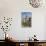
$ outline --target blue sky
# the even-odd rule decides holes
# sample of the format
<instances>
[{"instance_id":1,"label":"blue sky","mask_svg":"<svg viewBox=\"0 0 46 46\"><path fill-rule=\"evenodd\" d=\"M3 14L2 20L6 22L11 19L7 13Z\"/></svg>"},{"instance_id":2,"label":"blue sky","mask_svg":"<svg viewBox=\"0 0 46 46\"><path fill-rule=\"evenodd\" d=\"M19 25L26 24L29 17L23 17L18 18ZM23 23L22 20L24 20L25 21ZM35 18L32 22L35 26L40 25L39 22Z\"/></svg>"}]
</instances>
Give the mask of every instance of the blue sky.
<instances>
[{"instance_id":1,"label":"blue sky","mask_svg":"<svg viewBox=\"0 0 46 46\"><path fill-rule=\"evenodd\" d=\"M32 12L22 12L21 15L24 16L32 16Z\"/></svg>"}]
</instances>

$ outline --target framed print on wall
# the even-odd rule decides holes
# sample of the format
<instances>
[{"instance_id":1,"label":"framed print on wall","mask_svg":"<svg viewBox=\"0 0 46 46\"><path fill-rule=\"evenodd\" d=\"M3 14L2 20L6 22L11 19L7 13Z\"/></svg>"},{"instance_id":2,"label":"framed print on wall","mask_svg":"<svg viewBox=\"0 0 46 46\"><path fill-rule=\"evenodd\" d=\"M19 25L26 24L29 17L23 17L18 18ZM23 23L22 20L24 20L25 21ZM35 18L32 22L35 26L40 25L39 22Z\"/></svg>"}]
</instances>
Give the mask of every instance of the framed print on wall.
<instances>
[{"instance_id":1,"label":"framed print on wall","mask_svg":"<svg viewBox=\"0 0 46 46\"><path fill-rule=\"evenodd\" d=\"M31 27L32 25L32 12L21 12L21 23L22 27Z\"/></svg>"}]
</instances>

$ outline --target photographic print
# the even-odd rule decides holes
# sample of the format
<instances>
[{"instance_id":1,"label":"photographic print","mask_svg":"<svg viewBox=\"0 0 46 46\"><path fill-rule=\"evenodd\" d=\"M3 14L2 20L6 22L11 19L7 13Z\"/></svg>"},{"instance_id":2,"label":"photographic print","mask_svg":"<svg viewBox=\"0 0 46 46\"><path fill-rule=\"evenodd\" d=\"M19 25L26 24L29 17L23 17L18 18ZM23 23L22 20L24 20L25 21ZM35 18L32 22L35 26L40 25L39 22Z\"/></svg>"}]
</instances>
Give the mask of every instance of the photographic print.
<instances>
[{"instance_id":1,"label":"photographic print","mask_svg":"<svg viewBox=\"0 0 46 46\"><path fill-rule=\"evenodd\" d=\"M31 22L32 16L32 12L22 12L21 15L21 21L22 27L31 27L31 26L32 20Z\"/></svg>"}]
</instances>

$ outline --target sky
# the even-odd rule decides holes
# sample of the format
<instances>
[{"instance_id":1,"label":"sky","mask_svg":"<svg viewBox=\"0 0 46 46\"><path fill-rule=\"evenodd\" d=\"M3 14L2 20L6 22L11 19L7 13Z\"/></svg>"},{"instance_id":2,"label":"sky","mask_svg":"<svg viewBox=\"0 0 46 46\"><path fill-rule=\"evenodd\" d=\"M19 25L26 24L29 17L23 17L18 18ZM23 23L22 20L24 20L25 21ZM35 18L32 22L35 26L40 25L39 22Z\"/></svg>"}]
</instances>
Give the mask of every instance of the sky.
<instances>
[{"instance_id":1,"label":"sky","mask_svg":"<svg viewBox=\"0 0 46 46\"><path fill-rule=\"evenodd\" d=\"M32 12L22 12L21 15L24 16L32 16Z\"/></svg>"}]
</instances>

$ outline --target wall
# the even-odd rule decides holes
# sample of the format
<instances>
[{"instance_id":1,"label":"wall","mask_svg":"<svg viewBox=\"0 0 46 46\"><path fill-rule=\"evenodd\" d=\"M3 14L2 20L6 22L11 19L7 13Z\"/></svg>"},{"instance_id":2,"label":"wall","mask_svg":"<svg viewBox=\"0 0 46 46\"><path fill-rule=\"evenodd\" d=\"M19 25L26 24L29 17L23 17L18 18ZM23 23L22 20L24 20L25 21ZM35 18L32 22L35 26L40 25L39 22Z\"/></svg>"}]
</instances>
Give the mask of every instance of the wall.
<instances>
[{"instance_id":1,"label":"wall","mask_svg":"<svg viewBox=\"0 0 46 46\"><path fill-rule=\"evenodd\" d=\"M6 16L6 17L13 17L13 22L12 22L12 25L10 31L7 32L10 34L10 37L13 37L14 40L16 38L17 40L26 40L29 39L29 37L31 37L35 34L37 35L37 37L39 40L44 40L46 38L44 37L44 25L45 25L45 21L44 21L45 16L44 15L46 15L45 11L46 12L46 9L45 8L36 8L36 9L35 8L34 9L30 5L28 0L0 0L0 17ZM22 11L29 11L32 12L32 28L23 28L21 27L21 13ZM0 39L2 39L2 36L0 36ZM2 33L2 31L0 32L1 35L3 35L1 34ZM11 35L13 35L11 36Z\"/></svg>"},{"instance_id":2,"label":"wall","mask_svg":"<svg viewBox=\"0 0 46 46\"><path fill-rule=\"evenodd\" d=\"M44 37L46 40L46 16L45 14L45 18L44 21L45 19L44 30L45 30L44 33Z\"/></svg>"}]
</instances>

